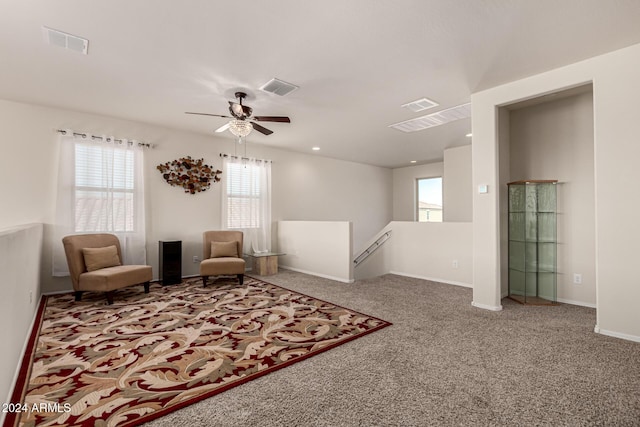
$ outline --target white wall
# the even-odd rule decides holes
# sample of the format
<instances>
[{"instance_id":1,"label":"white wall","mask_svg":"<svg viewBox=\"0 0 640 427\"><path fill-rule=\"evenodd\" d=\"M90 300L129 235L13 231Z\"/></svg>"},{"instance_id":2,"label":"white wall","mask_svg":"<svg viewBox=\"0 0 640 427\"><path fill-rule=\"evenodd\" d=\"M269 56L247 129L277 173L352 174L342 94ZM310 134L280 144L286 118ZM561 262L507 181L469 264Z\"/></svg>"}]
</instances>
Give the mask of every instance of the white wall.
<instances>
[{"instance_id":1,"label":"white wall","mask_svg":"<svg viewBox=\"0 0 640 427\"><path fill-rule=\"evenodd\" d=\"M358 280L389 273L469 287L472 287L472 246L473 236L471 223L455 222L441 222L437 223L406 221L391 221L380 233L391 231L391 237L387 240L372 254L355 267L355 275Z\"/></svg>"},{"instance_id":2,"label":"white wall","mask_svg":"<svg viewBox=\"0 0 640 427\"><path fill-rule=\"evenodd\" d=\"M348 283L353 282L352 243L352 226L351 222L323 221L278 221L278 238L279 250L286 254L280 257L279 263L281 267L293 270Z\"/></svg>"},{"instance_id":3,"label":"white wall","mask_svg":"<svg viewBox=\"0 0 640 427\"><path fill-rule=\"evenodd\" d=\"M471 145L464 146L447 149L444 151L443 196L444 216L443 220L446 222L471 222L473 205L471 162L472 162L472 152Z\"/></svg>"},{"instance_id":4,"label":"white wall","mask_svg":"<svg viewBox=\"0 0 640 427\"><path fill-rule=\"evenodd\" d=\"M274 160L273 169L273 187L274 191L272 205L274 220L341 221L350 221L353 226L352 250L357 250L363 247L369 239L391 220L392 210L392 173L390 169L279 150L265 151L264 156Z\"/></svg>"},{"instance_id":5,"label":"white wall","mask_svg":"<svg viewBox=\"0 0 640 427\"><path fill-rule=\"evenodd\" d=\"M595 220L594 159L593 94L590 92L562 98L533 106L511 110L510 115L510 180L515 181L529 179L558 179L557 252L557 296L559 301L595 306L596 301L595 272ZM573 284L573 273L582 274L582 285ZM507 217L502 215L502 221L507 221Z\"/></svg>"},{"instance_id":6,"label":"white wall","mask_svg":"<svg viewBox=\"0 0 640 427\"><path fill-rule=\"evenodd\" d=\"M391 245L387 250L391 257L390 266L391 273L469 287L472 287L472 224L459 222L423 223L394 221L389 225L393 231Z\"/></svg>"},{"instance_id":7,"label":"white wall","mask_svg":"<svg viewBox=\"0 0 640 427\"><path fill-rule=\"evenodd\" d=\"M69 128L96 134L109 134L117 137L132 138L155 144L156 148L145 152L147 207L147 259L157 278L158 240L183 240L183 275L197 274L199 265L192 262L193 255L201 256L201 237L203 230L220 229L220 184L213 184L210 190L195 195L185 194L180 188L168 186L155 166L183 156L201 158L217 167L221 167L220 152L233 153L233 142L229 139L206 136L98 115L0 100L0 116L2 120L2 134L0 138L0 197L11 204L11 209L0 209L0 228L28 222L39 222L45 224L42 285L45 292L72 288L67 278L51 278L51 246L60 242L52 242L51 229L55 212L58 148L56 129ZM251 142L249 137L248 156L272 159L272 218L275 223L280 220L314 220L351 221L353 225L353 245L361 245L392 219L392 175L389 169L320 157L313 154L287 152ZM273 224L274 240L277 227Z\"/></svg>"},{"instance_id":8,"label":"white wall","mask_svg":"<svg viewBox=\"0 0 640 427\"><path fill-rule=\"evenodd\" d=\"M473 221L474 238L473 249L474 305L500 310L500 242L499 199L495 187L499 180L497 114L500 106L592 82L594 98L594 152L596 247L596 281L597 331L610 335L640 341L640 311L637 306L640 296L640 286L635 269L637 262L637 243L640 239L640 228L637 223L637 213L640 209L640 198L633 196L634 183L640 181L640 170L637 166L637 160L640 156L640 146L637 142L635 125L640 114L640 105L637 101L640 90L640 81L637 77L637 71L640 67L640 44L484 91L472 94L472 122L473 136L472 154L474 187L486 183L494 190L485 195L474 192Z\"/></svg>"},{"instance_id":9,"label":"white wall","mask_svg":"<svg viewBox=\"0 0 640 427\"><path fill-rule=\"evenodd\" d=\"M0 287L2 298L0 298L0 323L3 327L2 337L3 343L0 353L0 365L4 368L0 369L0 395L5 396L4 402L11 402L10 395L29 334L40 297L40 268L42 253L42 247L43 229L42 224L30 224L12 228L0 230ZM5 413L0 413L0 423L4 417Z\"/></svg>"},{"instance_id":10,"label":"white wall","mask_svg":"<svg viewBox=\"0 0 640 427\"><path fill-rule=\"evenodd\" d=\"M416 195L417 179L424 178L443 177L444 169L444 162L433 163L393 169L393 221L416 221L417 209L416 205L417 201Z\"/></svg>"}]
</instances>

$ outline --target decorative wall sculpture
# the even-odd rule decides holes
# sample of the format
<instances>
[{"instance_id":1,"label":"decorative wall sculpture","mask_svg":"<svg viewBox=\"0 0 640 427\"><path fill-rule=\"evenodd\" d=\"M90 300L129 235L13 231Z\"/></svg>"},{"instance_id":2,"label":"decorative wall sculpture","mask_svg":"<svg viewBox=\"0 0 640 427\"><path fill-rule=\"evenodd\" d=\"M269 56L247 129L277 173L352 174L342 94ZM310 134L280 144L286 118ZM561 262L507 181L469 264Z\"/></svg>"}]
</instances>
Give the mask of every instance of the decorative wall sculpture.
<instances>
[{"instance_id":1,"label":"decorative wall sculpture","mask_svg":"<svg viewBox=\"0 0 640 427\"><path fill-rule=\"evenodd\" d=\"M210 187L211 183L220 181L218 175L223 172L219 170L214 170L212 166L205 164L203 159L195 160L188 156L158 165L157 168L162 174L164 179L172 186L180 186L184 188L185 193L195 194L197 192L205 191Z\"/></svg>"}]
</instances>

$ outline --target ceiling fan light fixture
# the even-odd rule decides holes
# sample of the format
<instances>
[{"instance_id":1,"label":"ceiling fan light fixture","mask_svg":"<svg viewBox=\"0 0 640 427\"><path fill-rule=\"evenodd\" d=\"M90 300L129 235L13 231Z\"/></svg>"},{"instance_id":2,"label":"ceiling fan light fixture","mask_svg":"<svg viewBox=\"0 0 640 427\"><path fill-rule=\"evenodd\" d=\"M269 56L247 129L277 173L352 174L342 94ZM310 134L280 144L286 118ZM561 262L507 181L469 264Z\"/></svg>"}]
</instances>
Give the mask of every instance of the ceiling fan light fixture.
<instances>
[{"instance_id":1,"label":"ceiling fan light fixture","mask_svg":"<svg viewBox=\"0 0 640 427\"><path fill-rule=\"evenodd\" d=\"M250 122L245 121L241 120L231 120L229 123L229 129L232 134L240 138L246 137L250 134L253 129L253 127Z\"/></svg>"},{"instance_id":2,"label":"ceiling fan light fixture","mask_svg":"<svg viewBox=\"0 0 640 427\"><path fill-rule=\"evenodd\" d=\"M244 113L244 112L241 105L236 103L234 103L230 105L231 111L234 115L239 116L243 115Z\"/></svg>"}]
</instances>

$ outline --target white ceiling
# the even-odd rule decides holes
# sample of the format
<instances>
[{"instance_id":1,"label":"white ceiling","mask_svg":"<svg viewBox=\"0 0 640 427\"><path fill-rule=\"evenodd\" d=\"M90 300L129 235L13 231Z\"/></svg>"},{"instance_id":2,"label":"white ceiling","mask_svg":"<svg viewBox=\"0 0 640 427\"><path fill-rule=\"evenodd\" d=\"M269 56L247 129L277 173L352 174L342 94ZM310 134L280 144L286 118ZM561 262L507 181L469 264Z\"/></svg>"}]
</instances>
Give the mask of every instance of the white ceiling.
<instances>
[{"instance_id":1,"label":"white ceiling","mask_svg":"<svg viewBox=\"0 0 640 427\"><path fill-rule=\"evenodd\" d=\"M288 115L293 123L263 123L275 133L267 137L253 131L248 142L309 153L314 145L322 148L318 155L389 167L406 166L411 159L422 163L441 159L445 148L469 144L470 118L410 134L391 129L387 125L471 101L473 92L535 74L640 42L640 0L321 0L217 1L213 0L0 0L0 98L60 107L118 117L211 135L226 119L183 114L188 110L227 115L228 102L237 88L247 89L252 97L244 103L253 107L255 115ZM90 39L88 56L44 44L41 29L42 25ZM275 76L301 88L284 98L259 91L259 87ZM399 106L426 96L441 106L416 114Z\"/></svg>"}]
</instances>

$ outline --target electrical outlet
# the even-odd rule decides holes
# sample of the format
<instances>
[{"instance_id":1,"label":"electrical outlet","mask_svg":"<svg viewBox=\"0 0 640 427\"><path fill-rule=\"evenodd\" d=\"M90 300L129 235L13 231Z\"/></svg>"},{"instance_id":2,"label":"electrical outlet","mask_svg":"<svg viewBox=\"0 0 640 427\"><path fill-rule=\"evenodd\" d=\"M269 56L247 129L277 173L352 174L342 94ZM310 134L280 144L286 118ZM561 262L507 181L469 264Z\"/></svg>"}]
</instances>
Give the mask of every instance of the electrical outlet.
<instances>
[{"instance_id":1,"label":"electrical outlet","mask_svg":"<svg viewBox=\"0 0 640 427\"><path fill-rule=\"evenodd\" d=\"M198 263L200 260L198 256L193 256L193 263Z\"/></svg>"},{"instance_id":2,"label":"electrical outlet","mask_svg":"<svg viewBox=\"0 0 640 427\"><path fill-rule=\"evenodd\" d=\"M455 270L456 269L459 267L459 263L458 260L453 260L452 262L452 266Z\"/></svg>"},{"instance_id":3,"label":"electrical outlet","mask_svg":"<svg viewBox=\"0 0 640 427\"><path fill-rule=\"evenodd\" d=\"M582 275L578 273L574 273L573 276L573 283L578 285L581 284L582 284Z\"/></svg>"},{"instance_id":4,"label":"electrical outlet","mask_svg":"<svg viewBox=\"0 0 640 427\"><path fill-rule=\"evenodd\" d=\"M29 291L29 302L30 304L33 303L33 291Z\"/></svg>"}]
</instances>

